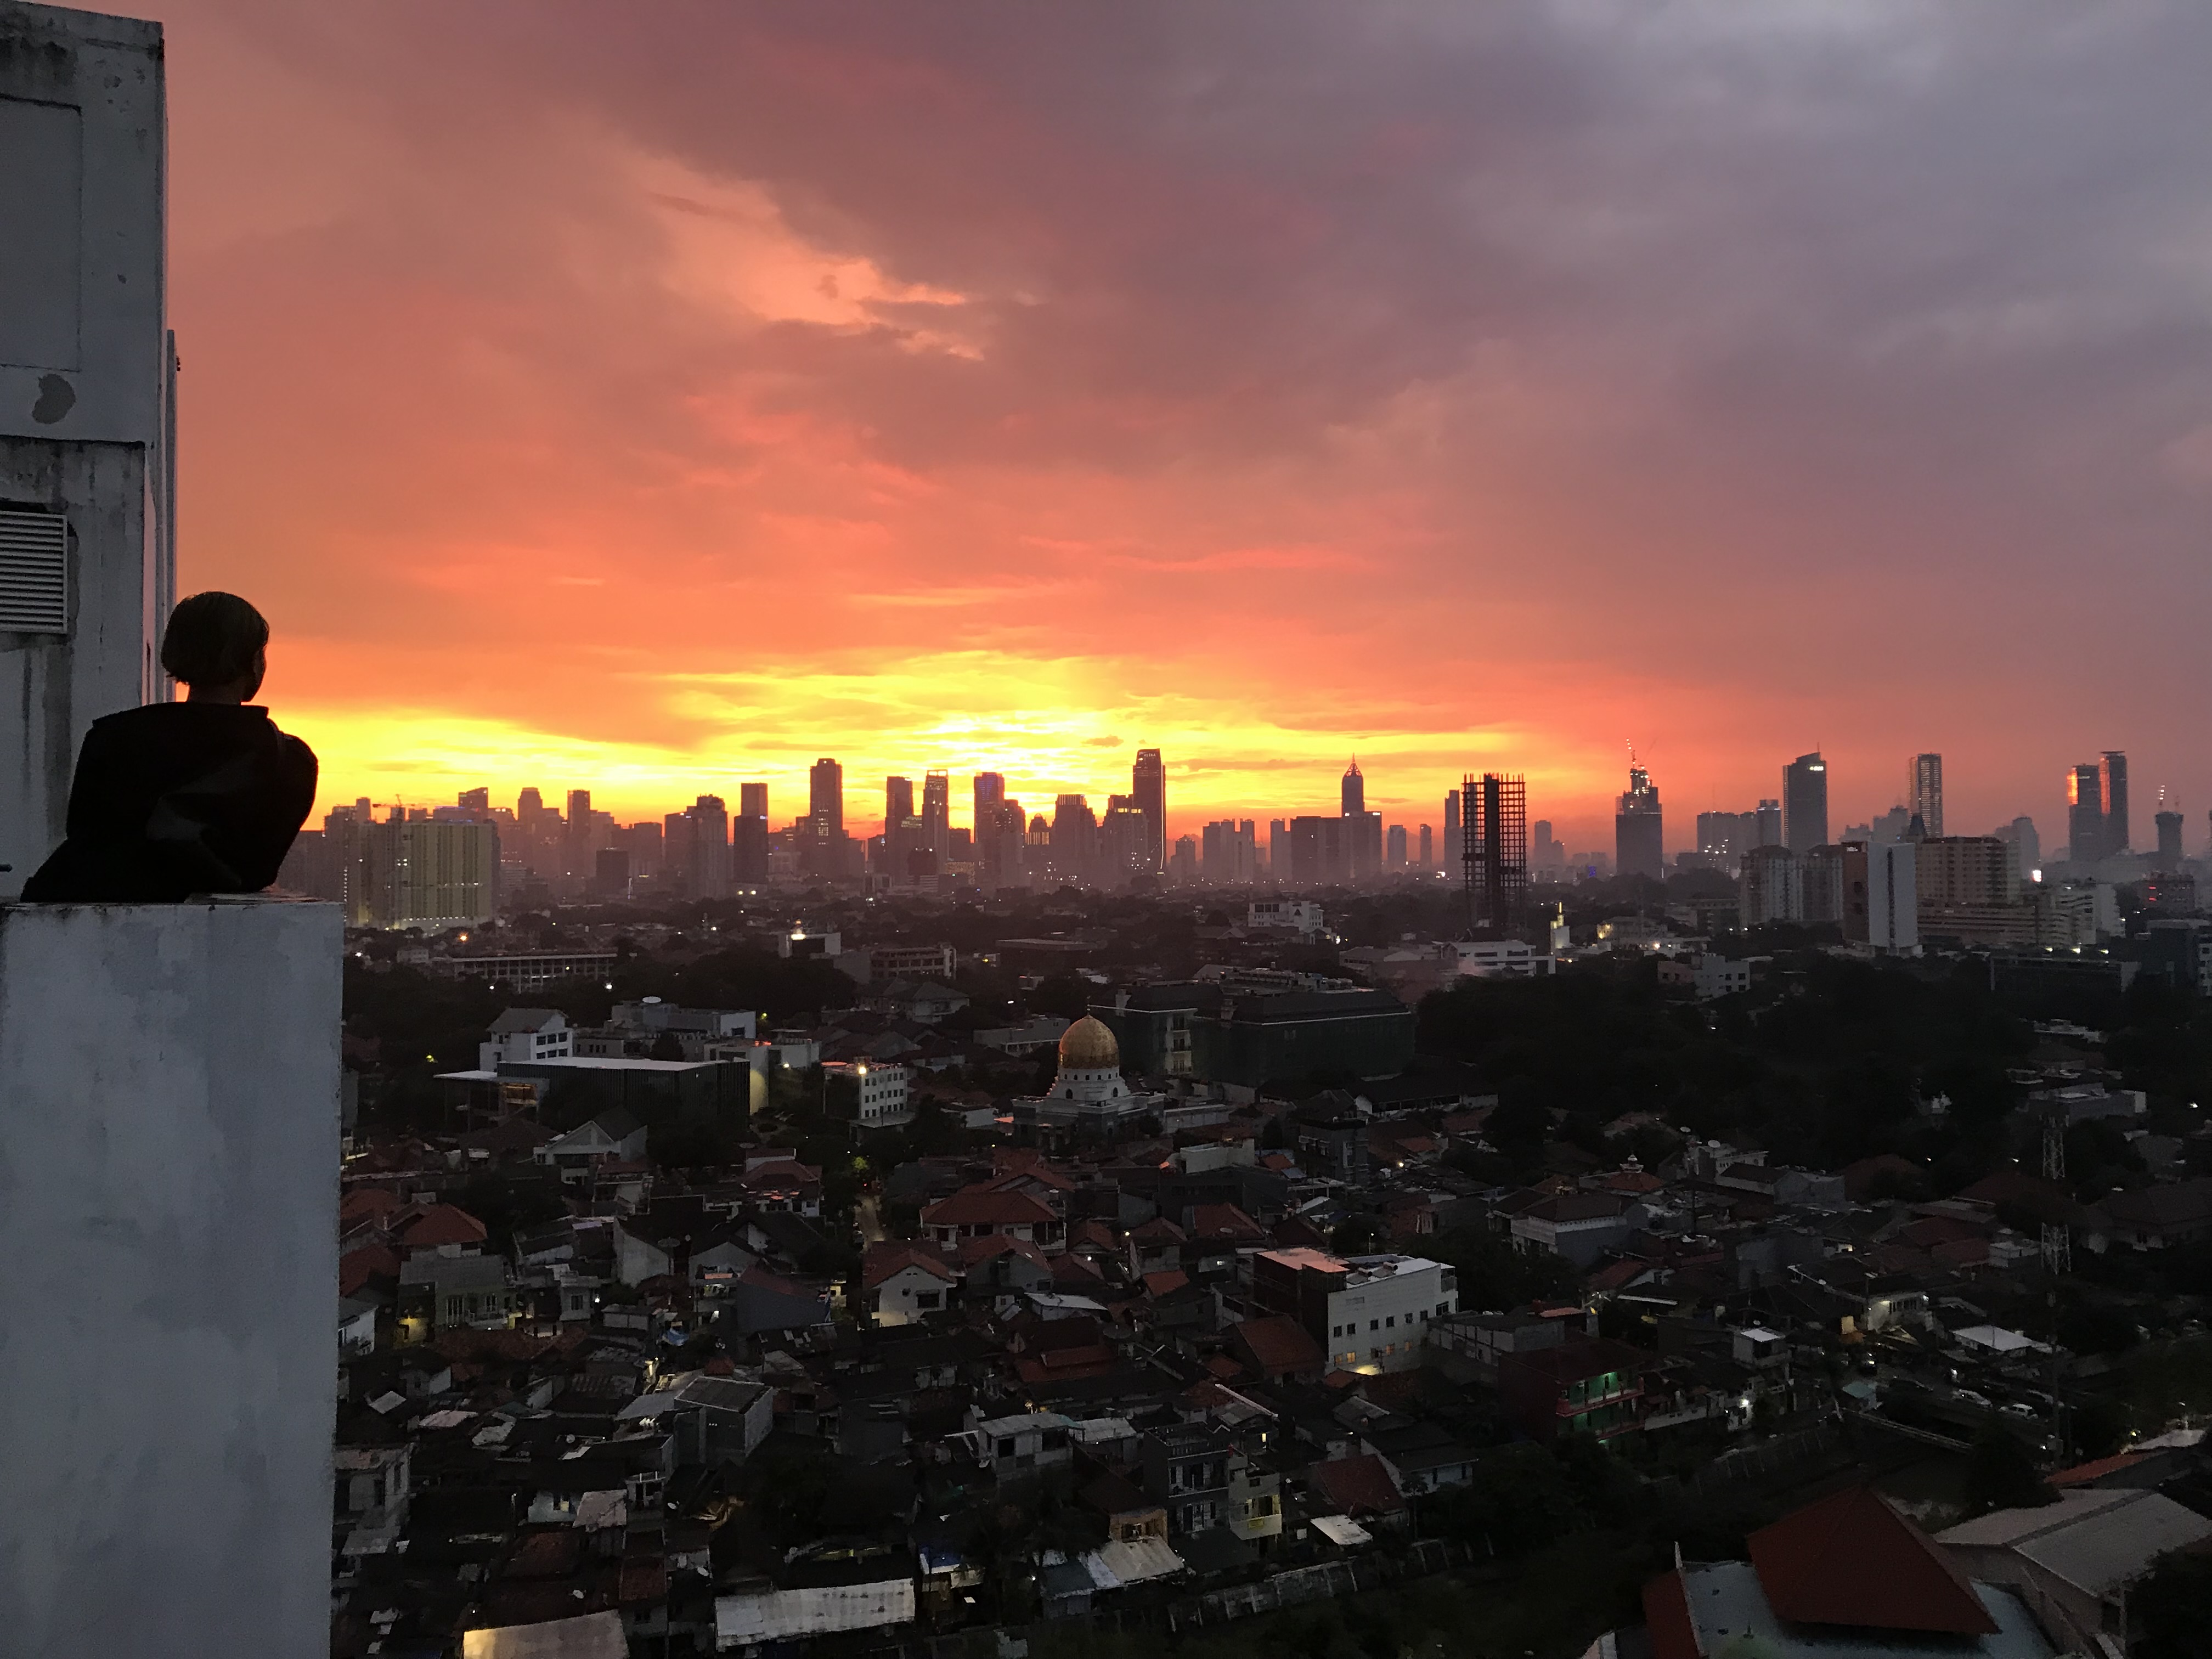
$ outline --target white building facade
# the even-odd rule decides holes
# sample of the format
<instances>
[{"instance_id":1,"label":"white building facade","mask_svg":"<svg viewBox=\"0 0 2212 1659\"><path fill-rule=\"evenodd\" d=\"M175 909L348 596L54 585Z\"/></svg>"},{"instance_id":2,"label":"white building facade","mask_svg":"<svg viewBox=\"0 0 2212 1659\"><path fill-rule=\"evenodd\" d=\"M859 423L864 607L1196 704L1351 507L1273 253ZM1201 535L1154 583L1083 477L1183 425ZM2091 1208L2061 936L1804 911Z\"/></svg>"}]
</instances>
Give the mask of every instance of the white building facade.
<instances>
[{"instance_id":1,"label":"white building facade","mask_svg":"<svg viewBox=\"0 0 2212 1659\"><path fill-rule=\"evenodd\" d=\"M1456 1277L1455 1270L1439 1262L1418 1256L1380 1255L1349 1258L1344 1287L1328 1295L1325 1319L1331 1368L1364 1371L1398 1371L1418 1368L1429 1323L1456 1311Z\"/></svg>"},{"instance_id":2,"label":"white building facade","mask_svg":"<svg viewBox=\"0 0 2212 1659\"><path fill-rule=\"evenodd\" d=\"M166 313L166 108L161 25L38 6L10 6L0 22L0 898L12 896L60 839L76 754L92 720L170 695L155 654L174 595L174 352Z\"/></svg>"}]
</instances>

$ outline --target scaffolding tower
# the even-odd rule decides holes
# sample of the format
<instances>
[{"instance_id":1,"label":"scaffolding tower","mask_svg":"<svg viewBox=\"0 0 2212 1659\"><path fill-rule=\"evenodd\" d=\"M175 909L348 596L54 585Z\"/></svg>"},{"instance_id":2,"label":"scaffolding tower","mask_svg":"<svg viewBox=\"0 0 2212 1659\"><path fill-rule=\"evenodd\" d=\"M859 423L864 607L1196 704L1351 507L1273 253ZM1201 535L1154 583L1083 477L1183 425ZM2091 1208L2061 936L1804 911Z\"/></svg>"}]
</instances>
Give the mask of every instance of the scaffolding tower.
<instances>
[{"instance_id":1,"label":"scaffolding tower","mask_svg":"<svg viewBox=\"0 0 2212 1659\"><path fill-rule=\"evenodd\" d=\"M2063 1111L2055 1111L2045 1121L2043 1134L2042 1171L2045 1179L2063 1190L2066 1182ZM2065 1224L2045 1221L2041 1227L2041 1250L2045 1270L2053 1280L2071 1273L2070 1233Z\"/></svg>"},{"instance_id":2,"label":"scaffolding tower","mask_svg":"<svg viewBox=\"0 0 2212 1659\"><path fill-rule=\"evenodd\" d=\"M1525 781L1521 776L1490 773L1465 775L1462 794L1464 873L1470 927L1511 930L1522 921L1528 888L1528 827Z\"/></svg>"}]
</instances>

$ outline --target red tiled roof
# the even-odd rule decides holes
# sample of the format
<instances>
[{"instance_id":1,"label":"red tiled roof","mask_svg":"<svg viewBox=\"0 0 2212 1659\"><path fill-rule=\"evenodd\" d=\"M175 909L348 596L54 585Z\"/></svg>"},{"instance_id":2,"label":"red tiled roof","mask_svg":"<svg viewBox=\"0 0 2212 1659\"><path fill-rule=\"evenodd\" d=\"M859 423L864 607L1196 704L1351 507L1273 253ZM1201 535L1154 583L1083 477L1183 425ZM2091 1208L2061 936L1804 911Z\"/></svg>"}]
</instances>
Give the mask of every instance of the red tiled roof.
<instances>
[{"instance_id":1,"label":"red tiled roof","mask_svg":"<svg viewBox=\"0 0 2212 1659\"><path fill-rule=\"evenodd\" d=\"M386 1217L401 1206L397 1194L386 1189L376 1188L357 1188L345 1194L340 1205L339 1216L342 1225Z\"/></svg>"},{"instance_id":2,"label":"red tiled roof","mask_svg":"<svg viewBox=\"0 0 2212 1659\"><path fill-rule=\"evenodd\" d=\"M971 1188L959 1192L922 1210L920 1219L923 1226L994 1226L1046 1225L1056 1219L1051 1209L1038 1199L1020 1192L991 1192Z\"/></svg>"},{"instance_id":3,"label":"red tiled roof","mask_svg":"<svg viewBox=\"0 0 2212 1659\"><path fill-rule=\"evenodd\" d=\"M1327 1358L1317 1341L1289 1316L1277 1315L1243 1321L1231 1331L1231 1339L1249 1355L1255 1367L1269 1378L1319 1370Z\"/></svg>"},{"instance_id":4,"label":"red tiled roof","mask_svg":"<svg viewBox=\"0 0 2212 1659\"><path fill-rule=\"evenodd\" d=\"M1156 1298L1163 1297L1188 1286L1190 1282L1187 1274L1177 1269L1166 1269L1144 1274L1142 1280L1147 1293Z\"/></svg>"},{"instance_id":5,"label":"red tiled roof","mask_svg":"<svg viewBox=\"0 0 2212 1659\"><path fill-rule=\"evenodd\" d=\"M1225 1381L1240 1377L1245 1369L1226 1353L1217 1353L1209 1357L1205 1364L1206 1370L1212 1376Z\"/></svg>"},{"instance_id":6,"label":"red tiled roof","mask_svg":"<svg viewBox=\"0 0 2212 1659\"><path fill-rule=\"evenodd\" d=\"M1103 1284L1105 1275L1085 1257L1073 1253L1066 1253L1051 1259L1054 1282L1064 1285L1072 1284L1087 1286Z\"/></svg>"},{"instance_id":7,"label":"red tiled roof","mask_svg":"<svg viewBox=\"0 0 2212 1659\"><path fill-rule=\"evenodd\" d=\"M1157 1216L1131 1231L1129 1237L1133 1242L1141 1243L1186 1242L1187 1236L1181 1228L1164 1217Z\"/></svg>"},{"instance_id":8,"label":"red tiled roof","mask_svg":"<svg viewBox=\"0 0 2212 1659\"><path fill-rule=\"evenodd\" d=\"M1749 1553L1767 1600L1778 1617L1791 1622L1972 1635L1996 1633L1997 1626L1949 1554L1869 1486L1856 1486L1803 1508L1749 1536Z\"/></svg>"},{"instance_id":9,"label":"red tiled roof","mask_svg":"<svg viewBox=\"0 0 2212 1659\"><path fill-rule=\"evenodd\" d=\"M1680 1571L1677 1570L1648 1582L1643 1589L1642 1600L1653 1659L1702 1659Z\"/></svg>"},{"instance_id":10,"label":"red tiled roof","mask_svg":"<svg viewBox=\"0 0 2212 1659\"><path fill-rule=\"evenodd\" d=\"M2131 1467L2145 1460L2146 1453L2122 1453L2057 1472L2045 1477L2047 1485L2060 1488L2088 1484L2104 1476Z\"/></svg>"},{"instance_id":11,"label":"red tiled roof","mask_svg":"<svg viewBox=\"0 0 2212 1659\"><path fill-rule=\"evenodd\" d=\"M400 1243L411 1249L429 1249L449 1244L482 1243L488 1238L488 1231L483 1221L454 1206L436 1203L424 1207L416 1218L406 1224L400 1234Z\"/></svg>"},{"instance_id":12,"label":"red tiled roof","mask_svg":"<svg viewBox=\"0 0 2212 1659\"><path fill-rule=\"evenodd\" d=\"M918 1267L949 1285L956 1281L957 1276L935 1253L904 1242L883 1242L869 1246L863 1259L862 1282L865 1288L875 1288L908 1267Z\"/></svg>"},{"instance_id":13,"label":"red tiled roof","mask_svg":"<svg viewBox=\"0 0 2212 1659\"><path fill-rule=\"evenodd\" d=\"M339 1293L343 1297L355 1295L370 1280L380 1277L397 1280L401 1265L397 1253L381 1245L370 1244L345 1253L339 1262Z\"/></svg>"},{"instance_id":14,"label":"red tiled roof","mask_svg":"<svg viewBox=\"0 0 2212 1659\"><path fill-rule=\"evenodd\" d=\"M1223 1203L1196 1206L1194 1210L1190 1236L1194 1238L1260 1243L1267 1240L1266 1231L1237 1205Z\"/></svg>"},{"instance_id":15,"label":"red tiled roof","mask_svg":"<svg viewBox=\"0 0 2212 1659\"><path fill-rule=\"evenodd\" d=\"M957 1253L963 1266L970 1268L1002 1255L1018 1255L1048 1273L1052 1267L1051 1259L1033 1242L1006 1235L975 1237L961 1242Z\"/></svg>"},{"instance_id":16,"label":"red tiled roof","mask_svg":"<svg viewBox=\"0 0 2212 1659\"><path fill-rule=\"evenodd\" d=\"M1314 1463L1308 1470L1308 1480L1336 1511L1349 1515L1390 1515L1404 1510L1405 1502L1386 1465L1376 1455L1366 1455Z\"/></svg>"}]
</instances>

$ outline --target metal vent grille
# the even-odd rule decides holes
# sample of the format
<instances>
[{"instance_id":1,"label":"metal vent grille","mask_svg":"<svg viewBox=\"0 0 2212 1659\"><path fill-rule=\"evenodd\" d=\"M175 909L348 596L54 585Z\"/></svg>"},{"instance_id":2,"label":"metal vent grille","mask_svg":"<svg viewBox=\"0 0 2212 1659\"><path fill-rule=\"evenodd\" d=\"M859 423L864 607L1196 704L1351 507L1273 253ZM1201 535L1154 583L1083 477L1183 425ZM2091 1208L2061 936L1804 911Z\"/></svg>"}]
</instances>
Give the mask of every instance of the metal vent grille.
<instances>
[{"instance_id":1,"label":"metal vent grille","mask_svg":"<svg viewBox=\"0 0 2212 1659\"><path fill-rule=\"evenodd\" d=\"M58 514L0 509L0 631L64 633L68 632L67 520Z\"/></svg>"}]
</instances>

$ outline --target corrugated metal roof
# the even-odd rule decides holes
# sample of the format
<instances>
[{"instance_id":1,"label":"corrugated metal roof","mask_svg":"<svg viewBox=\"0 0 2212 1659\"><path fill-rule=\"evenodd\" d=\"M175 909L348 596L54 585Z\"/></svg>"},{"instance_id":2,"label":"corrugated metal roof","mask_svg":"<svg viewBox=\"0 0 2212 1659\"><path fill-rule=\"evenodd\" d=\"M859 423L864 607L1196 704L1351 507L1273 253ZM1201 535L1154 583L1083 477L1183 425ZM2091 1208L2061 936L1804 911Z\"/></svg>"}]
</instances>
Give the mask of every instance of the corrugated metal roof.
<instances>
[{"instance_id":1,"label":"corrugated metal roof","mask_svg":"<svg viewBox=\"0 0 2212 1659\"><path fill-rule=\"evenodd\" d=\"M1129 1541L1115 1540L1085 1555L1083 1561L1100 1589L1109 1589L1182 1571L1185 1565L1180 1555L1162 1538L1146 1537Z\"/></svg>"},{"instance_id":2,"label":"corrugated metal roof","mask_svg":"<svg viewBox=\"0 0 2212 1659\"><path fill-rule=\"evenodd\" d=\"M611 1610L566 1619L495 1629L469 1631L463 1635L462 1659L628 1659L629 1648L619 1613Z\"/></svg>"},{"instance_id":3,"label":"corrugated metal roof","mask_svg":"<svg viewBox=\"0 0 2212 1659\"><path fill-rule=\"evenodd\" d=\"M2132 1489L2064 1492L2057 1504L2031 1509L1999 1511L1948 1529L1938 1540L1948 1545L2011 1549L2085 1592L2100 1598L2148 1569L2156 1556L2212 1536L2212 1522L2154 1492Z\"/></svg>"},{"instance_id":4,"label":"corrugated metal roof","mask_svg":"<svg viewBox=\"0 0 2212 1659\"><path fill-rule=\"evenodd\" d=\"M911 1577L875 1583L722 1596L716 1601L717 1645L723 1649L843 1631L878 1628L912 1621L915 1610L915 1584Z\"/></svg>"}]
</instances>

